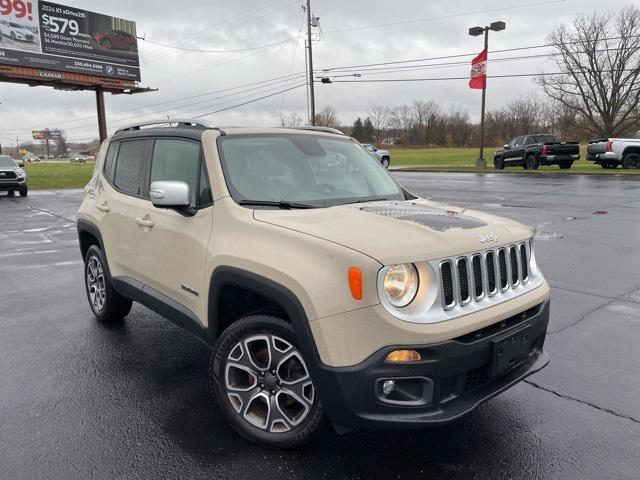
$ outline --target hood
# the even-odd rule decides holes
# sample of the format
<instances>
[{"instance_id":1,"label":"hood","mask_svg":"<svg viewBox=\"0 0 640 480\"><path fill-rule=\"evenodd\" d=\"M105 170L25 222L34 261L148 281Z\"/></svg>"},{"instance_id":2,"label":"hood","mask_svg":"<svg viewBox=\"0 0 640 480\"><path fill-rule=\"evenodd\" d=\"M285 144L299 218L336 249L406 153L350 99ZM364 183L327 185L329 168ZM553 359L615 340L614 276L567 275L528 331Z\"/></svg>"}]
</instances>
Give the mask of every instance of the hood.
<instances>
[{"instance_id":1,"label":"hood","mask_svg":"<svg viewBox=\"0 0 640 480\"><path fill-rule=\"evenodd\" d=\"M419 199L400 202L390 201L348 205L308 210L256 210L254 216L256 220L268 223L330 241L358 251L375 259L384 265L438 259L479 251L529 238L534 234L529 228L517 222L475 211L445 205L425 200Z\"/></svg>"},{"instance_id":2,"label":"hood","mask_svg":"<svg viewBox=\"0 0 640 480\"><path fill-rule=\"evenodd\" d=\"M15 27L11 27L12 30L23 35L33 35L33 32L30 30L23 28Z\"/></svg>"}]
</instances>

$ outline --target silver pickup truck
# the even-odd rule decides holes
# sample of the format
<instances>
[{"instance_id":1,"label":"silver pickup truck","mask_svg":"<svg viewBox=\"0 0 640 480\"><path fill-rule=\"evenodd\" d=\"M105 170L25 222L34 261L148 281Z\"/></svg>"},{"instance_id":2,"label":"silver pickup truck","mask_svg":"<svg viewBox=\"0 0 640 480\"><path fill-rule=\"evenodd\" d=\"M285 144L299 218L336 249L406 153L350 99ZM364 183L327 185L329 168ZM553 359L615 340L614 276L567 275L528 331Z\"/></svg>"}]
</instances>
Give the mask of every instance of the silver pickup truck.
<instances>
[{"instance_id":1,"label":"silver pickup truck","mask_svg":"<svg viewBox=\"0 0 640 480\"><path fill-rule=\"evenodd\" d=\"M612 138L598 139L590 141L587 150L587 159L601 165L604 169L614 169L621 165L626 169L640 169L640 131L638 131L633 138Z\"/></svg>"}]
</instances>

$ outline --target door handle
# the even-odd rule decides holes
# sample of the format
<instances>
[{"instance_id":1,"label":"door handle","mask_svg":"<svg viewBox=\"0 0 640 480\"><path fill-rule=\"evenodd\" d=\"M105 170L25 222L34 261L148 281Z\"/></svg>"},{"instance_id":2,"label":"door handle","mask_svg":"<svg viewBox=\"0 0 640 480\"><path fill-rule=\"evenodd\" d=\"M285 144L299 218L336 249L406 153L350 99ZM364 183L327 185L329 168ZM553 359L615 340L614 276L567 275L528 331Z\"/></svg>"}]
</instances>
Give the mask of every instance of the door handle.
<instances>
[{"instance_id":1,"label":"door handle","mask_svg":"<svg viewBox=\"0 0 640 480\"><path fill-rule=\"evenodd\" d=\"M153 228L155 224L152 220L150 220L143 218L136 218L136 222L139 226L147 228Z\"/></svg>"},{"instance_id":2,"label":"door handle","mask_svg":"<svg viewBox=\"0 0 640 480\"><path fill-rule=\"evenodd\" d=\"M96 208L101 211L107 213L108 213L111 211L111 207L109 206L108 202L104 202L102 203L97 205Z\"/></svg>"}]
</instances>

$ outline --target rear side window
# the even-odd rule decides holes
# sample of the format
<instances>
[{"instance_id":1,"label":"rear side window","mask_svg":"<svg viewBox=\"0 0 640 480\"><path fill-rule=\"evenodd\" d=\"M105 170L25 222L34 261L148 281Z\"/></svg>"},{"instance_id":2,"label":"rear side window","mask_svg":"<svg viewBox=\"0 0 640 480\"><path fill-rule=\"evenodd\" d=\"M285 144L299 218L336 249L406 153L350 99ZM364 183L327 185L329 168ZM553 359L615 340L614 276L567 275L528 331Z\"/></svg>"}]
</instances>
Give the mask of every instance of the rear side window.
<instances>
[{"instance_id":1,"label":"rear side window","mask_svg":"<svg viewBox=\"0 0 640 480\"><path fill-rule=\"evenodd\" d=\"M116 187L125 193L136 195L140 195L145 181L146 153L148 142L147 140L134 140L130 141L124 141L120 143L113 182Z\"/></svg>"},{"instance_id":2,"label":"rear side window","mask_svg":"<svg viewBox=\"0 0 640 480\"><path fill-rule=\"evenodd\" d=\"M191 196L191 205L196 208L211 204L211 195L205 167L201 157L201 145L197 142L180 139L157 139L155 143L152 162L150 183L157 181L183 181L189 185Z\"/></svg>"},{"instance_id":3,"label":"rear side window","mask_svg":"<svg viewBox=\"0 0 640 480\"><path fill-rule=\"evenodd\" d=\"M113 182L114 175L116 163L116 157L119 144L117 143L111 143L108 150L105 161L104 166L104 174L108 181Z\"/></svg>"}]
</instances>

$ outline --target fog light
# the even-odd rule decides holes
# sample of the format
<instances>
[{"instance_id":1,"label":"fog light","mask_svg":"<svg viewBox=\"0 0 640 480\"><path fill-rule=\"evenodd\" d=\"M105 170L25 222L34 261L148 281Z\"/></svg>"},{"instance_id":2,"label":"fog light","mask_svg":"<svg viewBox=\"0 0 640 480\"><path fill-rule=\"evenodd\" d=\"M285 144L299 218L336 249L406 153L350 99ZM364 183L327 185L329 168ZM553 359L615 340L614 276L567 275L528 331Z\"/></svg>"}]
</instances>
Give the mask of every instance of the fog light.
<instances>
[{"instance_id":1,"label":"fog light","mask_svg":"<svg viewBox=\"0 0 640 480\"><path fill-rule=\"evenodd\" d=\"M386 380L383 384L383 392L385 395L389 395L394 391L395 387L395 381L391 380Z\"/></svg>"},{"instance_id":2,"label":"fog light","mask_svg":"<svg viewBox=\"0 0 640 480\"><path fill-rule=\"evenodd\" d=\"M388 363L401 363L419 361L422 359L420 353L414 350L397 350L389 353L387 356L385 361Z\"/></svg>"}]
</instances>

